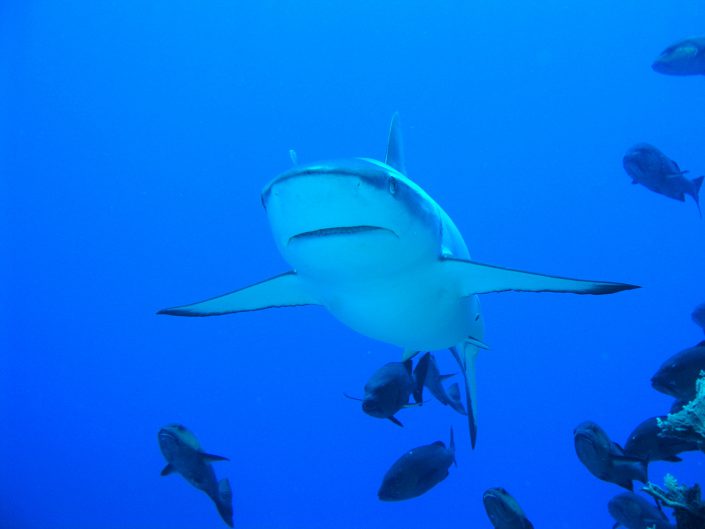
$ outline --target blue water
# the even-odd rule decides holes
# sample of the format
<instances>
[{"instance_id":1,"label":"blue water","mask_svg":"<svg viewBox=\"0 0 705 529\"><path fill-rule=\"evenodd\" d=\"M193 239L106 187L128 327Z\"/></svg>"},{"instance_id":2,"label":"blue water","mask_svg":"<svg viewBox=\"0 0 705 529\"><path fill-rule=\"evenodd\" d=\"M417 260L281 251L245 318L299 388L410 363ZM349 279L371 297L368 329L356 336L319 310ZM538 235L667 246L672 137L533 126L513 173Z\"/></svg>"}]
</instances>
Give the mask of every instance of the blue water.
<instances>
[{"instance_id":1,"label":"blue water","mask_svg":"<svg viewBox=\"0 0 705 529\"><path fill-rule=\"evenodd\" d=\"M0 195L2 299L0 303L0 525L1 529L225 528L210 500L177 476L159 477L164 464L155 435L161 425L180 421L196 433L205 450L232 458L216 465L217 475L231 478L236 527L258 529L490 528L480 498L487 487L504 486L515 496L537 528L589 529L613 525L605 504L622 489L593 478L575 457L571 430L586 418L599 422L618 443L644 418L665 412L671 400L650 388L649 378L666 357L702 339L702 331L690 322L690 311L704 300L705 226L689 197L684 204L632 185L621 167L622 152L638 141L652 142L695 176L705 172L705 79L658 76L649 64L670 43L702 31L705 9L700 1L453 1L259 2L11 1L0 3L1 103ZM301 162L353 156L383 157L389 118L400 111L410 177L426 189L455 220L476 260L547 273L636 283L643 289L609 296L498 294L482 296L488 350L478 357L479 434L477 448L471 452L465 419L437 403L399 413L405 429L367 416L341 393L361 394L364 381L380 364L400 358L398 349L354 333L320 308L299 308L203 319L156 317L155 310L232 290L287 270L272 240L258 194L267 181L290 166L288 149L296 149ZM375 496L385 470L407 449L447 437L451 424L456 431L458 465L444 482L419 499L383 504ZM679 464L652 463L651 478L658 483L668 470L688 484L702 479L704 457L696 452ZM437 353L444 372L456 369L448 353Z\"/></svg>"}]
</instances>

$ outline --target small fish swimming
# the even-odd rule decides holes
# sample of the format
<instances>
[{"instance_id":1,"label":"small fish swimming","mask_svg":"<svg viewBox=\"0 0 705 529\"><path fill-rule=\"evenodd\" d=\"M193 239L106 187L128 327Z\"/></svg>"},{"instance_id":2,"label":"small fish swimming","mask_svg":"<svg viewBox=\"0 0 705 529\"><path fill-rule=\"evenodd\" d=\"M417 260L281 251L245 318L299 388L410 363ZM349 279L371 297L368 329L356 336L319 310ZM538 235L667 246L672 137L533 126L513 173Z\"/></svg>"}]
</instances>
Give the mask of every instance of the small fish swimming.
<instances>
[{"instance_id":1,"label":"small fish swimming","mask_svg":"<svg viewBox=\"0 0 705 529\"><path fill-rule=\"evenodd\" d=\"M680 169L677 163L669 158L654 146L646 143L639 143L630 148L623 157L623 167L632 180L632 184L640 184L657 193L676 200L685 201L685 194L690 195L694 200L700 214L699 193L705 176L700 176L691 180L684 176L687 172Z\"/></svg>"},{"instance_id":2,"label":"small fish swimming","mask_svg":"<svg viewBox=\"0 0 705 529\"><path fill-rule=\"evenodd\" d=\"M451 406L454 410L463 415L467 415L460 399L459 388L457 384L446 390L442 382L455 374L442 375L438 367L435 357L432 353L426 352L418 362L414 370L415 390L414 397L417 402L421 402L422 398L423 387L428 388L432 395L442 404Z\"/></svg>"},{"instance_id":3,"label":"small fish swimming","mask_svg":"<svg viewBox=\"0 0 705 529\"><path fill-rule=\"evenodd\" d=\"M483 495L483 503L487 514L494 528L495 529L534 529L533 525L526 516L518 503L503 487L489 488Z\"/></svg>"},{"instance_id":4,"label":"small fish swimming","mask_svg":"<svg viewBox=\"0 0 705 529\"><path fill-rule=\"evenodd\" d=\"M705 331L705 303L704 303L697 306L693 311L691 315L692 320Z\"/></svg>"},{"instance_id":5,"label":"small fish swimming","mask_svg":"<svg viewBox=\"0 0 705 529\"><path fill-rule=\"evenodd\" d=\"M223 479L218 483L211 462L219 461L227 461L227 458L203 452L199 443L194 434L181 424L171 424L160 429L158 436L159 446L167 462L160 475L165 476L175 472L181 474L190 484L206 493L214 502L220 515L228 526L233 527L232 491L228 479Z\"/></svg>"},{"instance_id":6,"label":"small fish swimming","mask_svg":"<svg viewBox=\"0 0 705 529\"><path fill-rule=\"evenodd\" d=\"M627 529L675 529L663 512L658 509L653 503L638 495L632 492L626 492L613 497L608 504L608 510L610 514L616 521L615 527L623 526Z\"/></svg>"},{"instance_id":7,"label":"small fish swimming","mask_svg":"<svg viewBox=\"0 0 705 529\"><path fill-rule=\"evenodd\" d=\"M402 362L391 362L386 364L373 373L365 385L364 390L365 394L362 400L362 411L373 417L387 419L399 426L404 426L394 415L403 408L415 405L409 403L409 397L414 391L415 383L412 373L412 358ZM360 400L350 396L346 396L354 400Z\"/></svg>"},{"instance_id":8,"label":"small fish swimming","mask_svg":"<svg viewBox=\"0 0 705 529\"><path fill-rule=\"evenodd\" d=\"M651 379L652 387L658 391L674 397L678 400L685 402L691 401L695 397L696 391L696 381L699 377L700 372L705 369L705 340L695 346L679 352L672 356L663 363Z\"/></svg>"},{"instance_id":9,"label":"small fish swimming","mask_svg":"<svg viewBox=\"0 0 705 529\"><path fill-rule=\"evenodd\" d=\"M398 459L385 474L382 484L378 492L379 499L383 501L399 501L414 498L423 494L445 479L448 475L448 470L452 463L457 465L455 458L455 447L453 431L451 427L450 436L450 444L448 448L442 441L438 441L412 449Z\"/></svg>"},{"instance_id":10,"label":"small fish swimming","mask_svg":"<svg viewBox=\"0 0 705 529\"><path fill-rule=\"evenodd\" d=\"M647 483L647 461L629 455L617 444L611 441L603 429L594 422L586 421L577 426L574 432L575 449L579 459L583 464L593 475L601 480L617 484L629 490L633 490L632 480L636 480Z\"/></svg>"},{"instance_id":11,"label":"small fish swimming","mask_svg":"<svg viewBox=\"0 0 705 529\"><path fill-rule=\"evenodd\" d=\"M683 76L690 75L705 75L705 37L694 37L685 39L674 44L665 49L655 61L652 65L652 69L657 72L662 74Z\"/></svg>"},{"instance_id":12,"label":"small fish swimming","mask_svg":"<svg viewBox=\"0 0 705 529\"><path fill-rule=\"evenodd\" d=\"M625 443L624 450L629 456L633 456L646 461L663 461L678 462L682 459L677 455L686 451L693 451L699 449L696 443L669 436L664 436L661 429L658 425L658 419L665 419L665 417L652 417L639 424L629 436L627 442Z\"/></svg>"}]
</instances>

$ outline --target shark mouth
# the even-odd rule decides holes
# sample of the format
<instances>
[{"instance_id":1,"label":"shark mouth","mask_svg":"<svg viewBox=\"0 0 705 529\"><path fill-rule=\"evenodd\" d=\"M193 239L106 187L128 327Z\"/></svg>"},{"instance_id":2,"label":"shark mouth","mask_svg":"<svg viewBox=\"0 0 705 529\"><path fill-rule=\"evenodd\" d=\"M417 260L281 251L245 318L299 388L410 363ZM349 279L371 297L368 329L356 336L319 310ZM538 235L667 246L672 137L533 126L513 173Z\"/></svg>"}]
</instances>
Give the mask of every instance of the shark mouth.
<instances>
[{"instance_id":1,"label":"shark mouth","mask_svg":"<svg viewBox=\"0 0 705 529\"><path fill-rule=\"evenodd\" d=\"M361 225L363 226L349 226L324 228L316 230L300 233L290 237L289 242L290 243L294 241L332 236L349 235L354 235L363 233L380 232L386 232L391 234L398 238L398 235L393 231L389 229L375 226Z\"/></svg>"}]
</instances>

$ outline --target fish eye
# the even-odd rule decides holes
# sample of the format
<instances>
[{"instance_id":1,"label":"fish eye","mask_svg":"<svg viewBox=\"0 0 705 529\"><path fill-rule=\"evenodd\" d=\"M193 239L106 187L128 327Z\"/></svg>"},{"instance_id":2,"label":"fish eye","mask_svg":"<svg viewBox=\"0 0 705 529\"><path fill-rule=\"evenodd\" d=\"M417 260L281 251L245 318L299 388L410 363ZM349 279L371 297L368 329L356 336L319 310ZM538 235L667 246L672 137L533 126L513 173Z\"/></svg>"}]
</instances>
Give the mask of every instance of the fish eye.
<instances>
[{"instance_id":1,"label":"fish eye","mask_svg":"<svg viewBox=\"0 0 705 529\"><path fill-rule=\"evenodd\" d=\"M390 194L395 195L398 189L398 186L397 179L393 177L389 177L387 182L388 190Z\"/></svg>"}]
</instances>

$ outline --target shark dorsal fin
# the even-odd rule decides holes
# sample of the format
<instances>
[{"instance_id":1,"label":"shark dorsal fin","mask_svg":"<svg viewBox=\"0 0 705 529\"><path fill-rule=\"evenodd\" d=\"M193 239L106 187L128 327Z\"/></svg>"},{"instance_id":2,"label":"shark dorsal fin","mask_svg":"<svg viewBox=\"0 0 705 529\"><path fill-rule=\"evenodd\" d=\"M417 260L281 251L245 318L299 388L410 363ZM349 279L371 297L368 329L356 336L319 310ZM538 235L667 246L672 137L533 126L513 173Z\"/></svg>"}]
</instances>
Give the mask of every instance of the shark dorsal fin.
<instances>
[{"instance_id":1,"label":"shark dorsal fin","mask_svg":"<svg viewBox=\"0 0 705 529\"><path fill-rule=\"evenodd\" d=\"M389 132L385 163L403 174L406 174L402 141L399 123L399 117L398 113L394 113L391 122Z\"/></svg>"}]
</instances>

